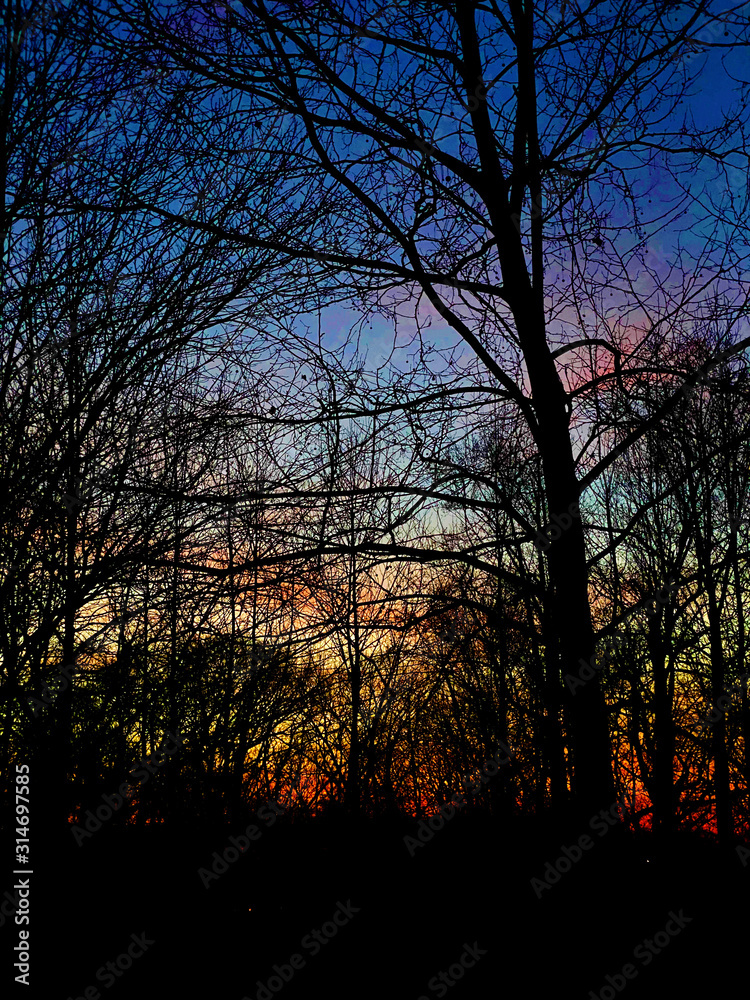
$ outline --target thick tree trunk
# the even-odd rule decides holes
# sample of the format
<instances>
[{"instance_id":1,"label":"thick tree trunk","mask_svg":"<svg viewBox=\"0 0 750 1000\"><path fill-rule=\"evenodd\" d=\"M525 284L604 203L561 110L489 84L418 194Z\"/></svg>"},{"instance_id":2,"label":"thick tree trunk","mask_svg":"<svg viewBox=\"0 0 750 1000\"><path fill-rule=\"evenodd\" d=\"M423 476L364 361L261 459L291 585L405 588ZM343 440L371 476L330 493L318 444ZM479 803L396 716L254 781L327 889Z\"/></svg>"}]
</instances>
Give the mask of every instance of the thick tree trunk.
<instances>
[{"instance_id":1,"label":"thick tree trunk","mask_svg":"<svg viewBox=\"0 0 750 1000\"><path fill-rule=\"evenodd\" d=\"M490 661L493 665L496 682L497 721L496 732L492 734L497 743L491 749L490 757L503 746L509 746L508 716L509 706L507 679L510 663L507 645L507 631L504 620L502 595L498 586L496 605L493 614L493 643L495 654ZM500 818L509 819L512 815L515 804L515 783L505 768L496 781L490 784L490 799Z\"/></svg>"},{"instance_id":2,"label":"thick tree trunk","mask_svg":"<svg viewBox=\"0 0 750 1000\"><path fill-rule=\"evenodd\" d=\"M550 802L553 809L563 807L568 801L567 777L561 726L562 698L558 652L556 643L553 638L551 648L544 661L544 702L542 722L543 746L543 772L549 780L549 790Z\"/></svg>"},{"instance_id":3,"label":"thick tree trunk","mask_svg":"<svg viewBox=\"0 0 750 1000\"><path fill-rule=\"evenodd\" d=\"M360 812L360 748L359 725L361 709L361 643L358 600L356 554L352 551L349 570L349 606L350 616L349 651L351 702L350 741L345 790L345 807L353 816ZM352 550L356 543L354 512L352 507L350 526Z\"/></svg>"},{"instance_id":4,"label":"thick tree trunk","mask_svg":"<svg viewBox=\"0 0 750 1000\"><path fill-rule=\"evenodd\" d=\"M720 845L726 846L732 841L733 829L728 760L726 741L726 711L719 707L719 717L712 727L711 734L712 753L714 765L714 781L717 831ZM709 589L708 597L709 636L711 659L711 688L713 705L716 706L718 700L725 692L725 665L719 613L713 590ZM709 578L711 589L714 583Z\"/></svg>"},{"instance_id":5,"label":"thick tree trunk","mask_svg":"<svg viewBox=\"0 0 750 1000\"><path fill-rule=\"evenodd\" d=\"M607 711L599 679L596 675L566 698L571 733L574 775L574 795L581 809L588 814L611 804L614 794ZM575 676L580 668L580 661L590 662L594 653L594 641L588 594L588 583L583 534L580 523L575 519L573 524L551 547L549 552L550 570L554 588L555 614L560 642L563 673ZM567 512L567 506L560 500L550 503L552 515ZM557 483L553 483L550 492L564 494Z\"/></svg>"},{"instance_id":6,"label":"thick tree trunk","mask_svg":"<svg viewBox=\"0 0 750 1000\"><path fill-rule=\"evenodd\" d=\"M576 676L580 669L580 661L590 662L594 654L595 644L589 604L588 579L584 534L578 510L579 491L569 427L567 402L545 334L543 309L531 289L526 304L516 307L516 318L532 391L532 399L538 423L538 444L541 455L546 498L550 522L560 527L550 533L550 543L546 553L552 592L552 622L559 644L562 674ZM599 678L597 674L571 694L564 688L568 721L573 744L574 792L578 805L583 812L592 813L612 803L614 794L607 713Z\"/></svg>"},{"instance_id":7,"label":"thick tree trunk","mask_svg":"<svg viewBox=\"0 0 750 1000\"><path fill-rule=\"evenodd\" d=\"M653 800L654 832L661 838L666 839L673 832L675 817L674 772L675 738L671 702L668 683L666 651L661 626L661 614L657 612L650 619L648 625L648 643L652 667L654 690L654 751L652 788Z\"/></svg>"},{"instance_id":8,"label":"thick tree trunk","mask_svg":"<svg viewBox=\"0 0 750 1000\"><path fill-rule=\"evenodd\" d=\"M552 627L550 603L549 599L542 610L541 625L543 651L538 652L541 673L540 682L541 695L540 720L541 748L541 765L536 799L538 811L546 807L548 796L550 808L557 811L563 810L569 802L566 764L562 728L562 697L559 648L557 629Z\"/></svg>"},{"instance_id":9,"label":"thick tree trunk","mask_svg":"<svg viewBox=\"0 0 750 1000\"><path fill-rule=\"evenodd\" d=\"M70 344L67 356L67 458L64 530L64 606L61 668L75 664L78 591L76 553L78 538L78 508L83 505L80 500L79 442L80 432L80 393L83 346L74 320L72 324ZM49 835L54 838L68 836L68 821L75 805L71 781L74 770L73 749L73 688L79 682L71 671L71 681L57 694L53 708L54 718L50 759L48 764L51 790Z\"/></svg>"},{"instance_id":10,"label":"thick tree trunk","mask_svg":"<svg viewBox=\"0 0 750 1000\"><path fill-rule=\"evenodd\" d=\"M517 122L514 137L512 177L505 178L498 160L493 129L485 104L479 101L471 116L481 168L480 187L497 241L505 298L512 312L530 383L536 426L532 428L541 457L548 515L570 523L549 546L547 557L553 596L553 624L559 640L562 672L576 675L580 658L589 663L594 651L584 536L580 518L569 513L576 510L579 498L566 397L546 336L543 273L543 214L534 53L533 7L516 0L510 4L518 56ZM607 714L598 676L593 678L567 699L574 768L574 792L578 809L587 815L612 804L614 797ZM473 6L457 4L456 17L460 35L467 97L483 85L483 69ZM528 270L520 222L526 190L531 202L531 275Z\"/></svg>"},{"instance_id":11,"label":"thick tree trunk","mask_svg":"<svg viewBox=\"0 0 750 1000\"><path fill-rule=\"evenodd\" d=\"M737 659L739 676L743 678L749 669L746 662L745 611L743 600L744 592L738 546L737 523L736 520L732 527L730 550L734 583L738 641L737 646ZM747 679L737 680L741 684L739 709L740 719L740 730L743 742L742 770L746 793L750 790L750 703Z\"/></svg>"}]
</instances>

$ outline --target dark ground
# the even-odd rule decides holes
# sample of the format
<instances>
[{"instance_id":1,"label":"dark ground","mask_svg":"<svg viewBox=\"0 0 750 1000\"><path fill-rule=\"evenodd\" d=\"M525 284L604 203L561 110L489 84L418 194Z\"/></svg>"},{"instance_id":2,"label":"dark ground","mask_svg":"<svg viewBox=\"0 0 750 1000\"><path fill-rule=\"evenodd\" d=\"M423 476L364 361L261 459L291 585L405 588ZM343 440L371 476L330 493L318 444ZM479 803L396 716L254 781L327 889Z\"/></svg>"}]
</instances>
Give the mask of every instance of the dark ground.
<instances>
[{"instance_id":1,"label":"dark ground","mask_svg":"<svg viewBox=\"0 0 750 1000\"><path fill-rule=\"evenodd\" d=\"M205 997L215 1000L325 998L412 1000L447 996L452 1000L505 996L597 998L626 998L677 996L694 999L729 990L737 977L745 982L750 872L733 849L723 855L697 838L683 838L657 856L647 838L636 840L620 826L593 838L593 847L539 899L529 881L588 829L552 829L548 821L517 821L512 825L457 815L411 856L402 838L417 831L415 822L366 825L357 831L340 820L301 825L282 817L207 889L197 873L230 843L228 829L212 834L155 828L102 829L79 848L73 840L48 848L46 863L33 865L32 988L15 987L11 958L4 958L2 995L75 999L94 986L102 998ZM144 934L154 942L110 988L96 977L97 970L127 950L132 934ZM633 956L634 948L666 927L672 911L691 919L647 965ZM315 956L308 935L333 917L339 902L359 908ZM487 952L452 987L431 979L459 961L466 944ZM258 979L265 983L296 952L305 962L279 991L258 996ZM605 988L629 961L637 972L620 990ZM3 956L9 956L18 936L8 920L1 931Z\"/></svg>"}]
</instances>

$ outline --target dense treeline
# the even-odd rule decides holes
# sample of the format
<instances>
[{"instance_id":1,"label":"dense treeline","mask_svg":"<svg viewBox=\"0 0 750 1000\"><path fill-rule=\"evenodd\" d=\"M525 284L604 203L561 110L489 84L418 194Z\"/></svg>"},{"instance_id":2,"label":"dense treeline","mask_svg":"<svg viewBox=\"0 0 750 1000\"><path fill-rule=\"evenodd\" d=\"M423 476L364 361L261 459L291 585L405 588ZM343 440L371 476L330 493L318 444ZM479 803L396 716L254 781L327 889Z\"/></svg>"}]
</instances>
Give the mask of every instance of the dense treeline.
<instances>
[{"instance_id":1,"label":"dense treeline","mask_svg":"<svg viewBox=\"0 0 750 1000\"><path fill-rule=\"evenodd\" d=\"M183 18L145 2L55 9L36 22L5 11L0 458L5 500L0 522L2 770L31 755L45 784L39 800L51 825L84 816L175 733L181 747L111 820L116 823L239 821L273 796L304 816L337 806L356 813L425 815L464 785L475 789L466 808L504 816L630 798L634 821L662 830L707 829L728 840L747 831L750 716L746 667L750 534L750 390L744 274L737 234L747 233L747 202L721 174L709 195L684 181L679 209L695 218L691 245L644 259L648 237L667 223L650 205L646 180L656 163L678 185L688 155L705 181L715 163L733 164L727 126L649 134L649 116L674 114L690 88L673 61L716 15L711 4L684 4L670 27L655 3L591 14L585 42L607 53L610 89L600 94L559 56L583 12L557 23L546 6L510 4L511 24L490 32L495 6L392 5L368 36L351 30L368 19L358 5L304 6L187 4ZM469 780L507 746L513 759L489 781ZM338 64L361 41L357 76ZM432 100L435 121L427 134L421 110Z\"/></svg>"},{"instance_id":2,"label":"dense treeline","mask_svg":"<svg viewBox=\"0 0 750 1000\"><path fill-rule=\"evenodd\" d=\"M76 517L75 671L63 675L65 631L53 613L63 602L52 532L32 535L33 552L6 582L6 643L17 624L16 697L6 697L6 760L19 759L30 747L43 753L65 693L70 691L71 793L80 816L157 748L167 732L182 733L185 744L166 770L142 788L116 822L232 818L274 795L306 814L351 797L367 812L402 810L419 816L447 799L504 744L514 752L513 765L470 800L473 808L532 812L567 797L566 706L595 675L603 682L619 786L646 816L667 825L715 829L723 793L732 830L746 829L749 770L745 739L750 724L742 624L747 602L749 423L746 365L723 373L730 394L702 388L687 399L670 436L653 434L615 463L599 495L580 508L592 564L592 603L599 637L596 656L550 685L548 660L553 640L543 559L546 538L514 540L489 489L479 512L446 511L443 530L457 552L496 546L497 563L522 575L525 587L514 589L483 568L447 563L415 569L363 554L298 558L293 536L321 531L321 525L298 525L295 507L267 498L238 499L219 514L166 488L160 501L161 531L146 527L154 513L154 484L130 500L132 515L105 539L95 540L102 502L82 498L69 504ZM208 459L188 440L184 464L201 468L193 493L199 497L207 476L217 490L228 467L220 448ZM462 460L487 477L507 441L473 438ZM121 552L105 581L83 589L97 543ZM139 550L146 529L155 539L127 580L125 553ZM253 471L229 460L235 478L225 488L253 481ZM247 435L262 466L253 431L237 426L232 433L232 449ZM522 479L516 488L531 508L538 482ZM355 513L354 531L370 528L371 504ZM331 531L349 526L342 511L328 512ZM131 431L146 451L148 429L143 422ZM59 518L67 514L64 498L55 498ZM621 533L616 561L606 554ZM733 437L731 448L721 448L722 432ZM106 476L108 456L93 476Z\"/></svg>"}]
</instances>

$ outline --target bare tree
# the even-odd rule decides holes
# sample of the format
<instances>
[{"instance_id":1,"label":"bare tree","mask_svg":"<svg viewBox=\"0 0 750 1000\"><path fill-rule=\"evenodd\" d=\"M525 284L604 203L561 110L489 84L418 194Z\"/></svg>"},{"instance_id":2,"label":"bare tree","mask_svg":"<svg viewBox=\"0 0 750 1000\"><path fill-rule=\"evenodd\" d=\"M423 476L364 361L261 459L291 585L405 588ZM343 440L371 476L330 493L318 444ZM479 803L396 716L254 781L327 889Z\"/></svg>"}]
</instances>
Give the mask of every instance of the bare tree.
<instances>
[{"instance_id":1,"label":"bare tree","mask_svg":"<svg viewBox=\"0 0 750 1000\"><path fill-rule=\"evenodd\" d=\"M132 85L95 48L89 12L63 9L42 23L26 22L19 6L3 9L4 59L2 184L4 199L0 282L3 286L0 391L3 478L9 488L2 518L2 604L3 747L7 763L22 741L44 760L40 781L50 786L39 794L53 830L73 809L74 733L88 703L85 674L76 658L98 644L103 652L119 627L108 618L107 596L132 614L139 573L201 532L201 510L193 503L189 517L174 519L175 474L188 471L177 484L181 493L192 492L211 460L212 420L224 409L213 385L230 349L216 325L231 321L236 293L259 273L260 261L249 254L227 284L223 253L210 238L187 238L166 222L160 226L121 209L135 178L155 151L146 135L145 109L163 77L150 73ZM159 455L159 413L172 407L185 379L191 384L192 404L183 413L175 452ZM122 127L124 120L139 121L140 132ZM174 714L160 723L178 725ZM219 339L225 359L216 356Z\"/></svg>"},{"instance_id":2,"label":"bare tree","mask_svg":"<svg viewBox=\"0 0 750 1000\"><path fill-rule=\"evenodd\" d=\"M347 299L412 334L418 377L394 375L394 395L377 379L365 384L346 365L338 368L339 404L350 413L391 411L393 428L409 427L417 469L432 479L408 483L426 499L444 485L430 460L442 456L439 442L455 441L458 402L464 420L490 398L521 414L538 451L543 475L547 521L567 524L545 553L553 602L550 608L558 679L594 653L584 529L571 511L617 456L610 452L581 467L582 413L574 408L586 386L569 384L582 352L602 351L610 367L595 366L594 384L617 383L628 352L623 340L628 323L650 336L675 317L686 327L706 284L701 267L720 268L729 282L742 264L731 234L743 223L738 213L718 218L703 193L681 180L685 163L711 165L737 155L728 122L742 128L742 111L697 133L663 126L688 98L695 38L720 21L724 32L709 45L734 50L748 29L741 5L726 10L709 1L622 3L615 14L596 5L509 2L506 10L495 4L328 5L322 14L304 5L269 6L251 2L215 10L199 3L178 23L149 2L118 3L110 15L123 29L108 44L128 58L169 57L202 96L210 90L228 108L233 94L243 100L213 131L209 152L192 143L189 176L198 190L226 159L236 172L281 168L284 181L268 197L262 226L248 218L247 201L230 190L230 173L221 174L210 214L180 212L142 182L129 201L236 248L274 246L281 260L296 262L298 311ZM613 792L607 715L600 685L594 679L569 706L575 789L584 809L611 801ZM680 248L673 257L680 280L672 281L655 265L636 278L648 237L689 208L713 228L697 249L698 264L693 268ZM649 169L670 170L679 196L650 208ZM625 434L618 447L629 447L677 405L677 392ZM430 434L447 410L455 417L448 439ZM459 337L460 353L442 355L447 327ZM402 545L403 558L435 558L414 546ZM440 319L436 343L429 343L427 327ZM520 511L515 522L533 535Z\"/></svg>"}]
</instances>

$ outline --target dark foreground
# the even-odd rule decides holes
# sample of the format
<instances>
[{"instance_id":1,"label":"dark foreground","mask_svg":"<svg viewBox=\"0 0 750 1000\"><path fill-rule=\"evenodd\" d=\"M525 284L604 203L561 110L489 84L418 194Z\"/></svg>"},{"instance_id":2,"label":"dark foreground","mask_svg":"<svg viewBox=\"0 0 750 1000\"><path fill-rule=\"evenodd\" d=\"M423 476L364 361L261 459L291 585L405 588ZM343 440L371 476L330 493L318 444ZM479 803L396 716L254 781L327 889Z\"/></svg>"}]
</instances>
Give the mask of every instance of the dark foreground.
<instances>
[{"instance_id":1,"label":"dark foreground","mask_svg":"<svg viewBox=\"0 0 750 1000\"><path fill-rule=\"evenodd\" d=\"M14 987L11 952L18 932L9 919L3 927L2 995L54 998L205 997L214 1000L324 998L405 998L572 997L581 1000L675 996L700 999L745 979L750 871L735 850L723 854L696 838L681 839L657 854L648 838L634 838L618 825L606 831L553 829L542 821L505 824L458 815L411 855L403 840L417 825L392 822L354 828L344 822L292 823L284 816L263 829L259 840L206 887L199 875L230 843L228 830L198 833L160 828L101 830L79 848L73 839L50 847L44 864L34 864L31 987ZM531 884L586 832L592 842L549 889Z\"/></svg>"}]
</instances>

